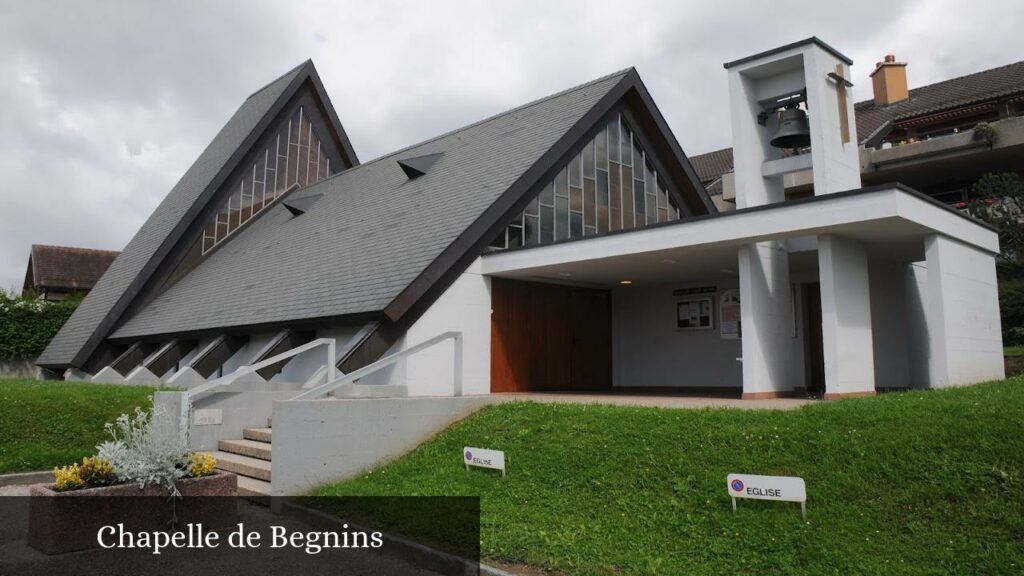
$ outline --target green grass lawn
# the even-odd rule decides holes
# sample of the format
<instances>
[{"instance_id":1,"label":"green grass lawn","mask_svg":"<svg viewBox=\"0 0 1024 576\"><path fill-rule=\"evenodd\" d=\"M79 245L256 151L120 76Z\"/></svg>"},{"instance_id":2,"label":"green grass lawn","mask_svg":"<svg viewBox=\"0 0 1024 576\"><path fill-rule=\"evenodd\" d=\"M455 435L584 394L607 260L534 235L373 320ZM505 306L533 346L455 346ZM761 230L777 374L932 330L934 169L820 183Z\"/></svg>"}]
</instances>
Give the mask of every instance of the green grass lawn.
<instances>
[{"instance_id":1,"label":"green grass lawn","mask_svg":"<svg viewBox=\"0 0 1024 576\"><path fill-rule=\"evenodd\" d=\"M113 421L118 415L133 410L135 406L149 407L154 389L145 387L108 385L76 382L42 381L23 379L0 379L0 473L45 470L79 461L85 456L95 454L95 445L109 438L104 430L104 423Z\"/></svg>"},{"instance_id":2,"label":"green grass lawn","mask_svg":"<svg viewBox=\"0 0 1024 576\"><path fill-rule=\"evenodd\" d=\"M686 410L521 403L493 406L456 425L407 456L359 478L319 489L317 495L479 495L481 499L481 549L485 559L534 565L572 574L1021 574L1024 570L1024 378L950 390L902 393L810 405L794 411ZM808 484L808 520L802 522L797 504L742 500L734 516L726 490L728 472L802 476ZM465 445L506 450L509 468L507 478L483 470L464 471L460 451Z\"/></svg>"}]
</instances>

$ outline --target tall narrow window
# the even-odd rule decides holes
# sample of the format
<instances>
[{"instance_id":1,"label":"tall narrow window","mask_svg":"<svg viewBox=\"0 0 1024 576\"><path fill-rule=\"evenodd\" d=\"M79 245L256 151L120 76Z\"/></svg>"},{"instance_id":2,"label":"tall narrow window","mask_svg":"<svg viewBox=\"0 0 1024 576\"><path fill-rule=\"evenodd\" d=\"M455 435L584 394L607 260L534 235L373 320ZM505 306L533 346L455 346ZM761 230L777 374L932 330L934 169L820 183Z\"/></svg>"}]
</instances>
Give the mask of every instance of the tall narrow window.
<instances>
[{"instance_id":1,"label":"tall narrow window","mask_svg":"<svg viewBox=\"0 0 1024 576\"><path fill-rule=\"evenodd\" d=\"M218 213L204 229L202 240L202 254L206 253L232 233L272 203L293 185L307 186L331 175L330 160L320 140L304 107L300 106L291 117L280 126L277 133L269 138L267 147L257 157L251 168L245 171L228 189L233 190Z\"/></svg>"},{"instance_id":2,"label":"tall narrow window","mask_svg":"<svg viewBox=\"0 0 1024 576\"><path fill-rule=\"evenodd\" d=\"M658 174L650 157L640 143L636 133L618 114L560 170L553 180L545 183L528 206L491 245L500 248L537 245L565 239L582 237L679 219L680 210L669 196L664 177Z\"/></svg>"}]
</instances>

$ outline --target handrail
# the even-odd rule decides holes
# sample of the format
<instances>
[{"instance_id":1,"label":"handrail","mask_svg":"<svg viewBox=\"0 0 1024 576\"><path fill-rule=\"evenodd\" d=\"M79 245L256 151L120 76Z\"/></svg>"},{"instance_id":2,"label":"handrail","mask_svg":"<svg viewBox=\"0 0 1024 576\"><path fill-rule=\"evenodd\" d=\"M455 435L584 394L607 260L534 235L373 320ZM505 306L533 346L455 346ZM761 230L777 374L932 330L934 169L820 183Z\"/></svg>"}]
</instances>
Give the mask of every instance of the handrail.
<instances>
[{"instance_id":1,"label":"handrail","mask_svg":"<svg viewBox=\"0 0 1024 576\"><path fill-rule=\"evenodd\" d=\"M187 393L186 398L190 402L197 396L219 387L226 386L243 376L257 371L263 368L280 362L285 359L290 358L317 347L327 345L327 365L332 372L328 374L328 380L332 376L335 363L336 341L332 338L320 338L266 359L255 364L243 366L231 373L204 383L191 389Z\"/></svg>"},{"instance_id":2,"label":"handrail","mask_svg":"<svg viewBox=\"0 0 1024 576\"><path fill-rule=\"evenodd\" d=\"M454 391L453 396L462 396L462 378L463 336L461 331L449 331L433 337L407 349L395 353L334 380L329 381L317 387L304 391L292 398L292 400L304 400L320 398L340 387L378 371L422 350L449 339L454 341L453 359L454 365L453 383Z\"/></svg>"}]
</instances>

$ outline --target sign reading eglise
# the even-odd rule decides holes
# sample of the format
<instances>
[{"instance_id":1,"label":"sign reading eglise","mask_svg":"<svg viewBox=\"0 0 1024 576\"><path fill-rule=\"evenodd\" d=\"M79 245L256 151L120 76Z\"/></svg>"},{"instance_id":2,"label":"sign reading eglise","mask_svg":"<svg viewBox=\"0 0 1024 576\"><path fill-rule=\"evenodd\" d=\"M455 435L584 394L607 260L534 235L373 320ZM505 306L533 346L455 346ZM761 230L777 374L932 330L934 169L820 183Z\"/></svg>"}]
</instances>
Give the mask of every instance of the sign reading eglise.
<instances>
[{"instance_id":1,"label":"sign reading eglise","mask_svg":"<svg viewBox=\"0 0 1024 576\"><path fill-rule=\"evenodd\" d=\"M736 498L741 498L797 502L801 503L801 513L806 518L806 489L804 479L797 477L768 476L745 474L728 474L727 479L728 492L732 499L733 512L736 510Z\"/></svg>"},{"instance_id":2,"label":"sign reading eglise","mask_svg":"<svg viewBox=\"0 0 1024 576\"><path fill-rule=\"evenodd\" d=\"M503 451L493 450L471 447L464 447L463 452L464 463L468 472L470 466L501 470L503 476L505 476L505 456Z\"/></svg>"}]
</instances>

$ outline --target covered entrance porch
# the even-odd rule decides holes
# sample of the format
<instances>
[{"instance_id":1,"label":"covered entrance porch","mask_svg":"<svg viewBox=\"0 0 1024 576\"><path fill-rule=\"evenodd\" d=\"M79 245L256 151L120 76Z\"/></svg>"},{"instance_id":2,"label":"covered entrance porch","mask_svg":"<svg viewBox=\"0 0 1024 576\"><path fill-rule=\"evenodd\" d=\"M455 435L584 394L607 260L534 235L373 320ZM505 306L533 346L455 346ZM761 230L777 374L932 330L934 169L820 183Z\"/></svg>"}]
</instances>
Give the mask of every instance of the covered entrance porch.
<instances>
[{"instance_id":1,"label":"covered entrance porch","mask_svg":"<svg viewBox=\"0 0 1024 576\"><path fill-rule=\"evenodd\" d=\"M608 390L620 394L669 391L683 395L729 396L760 399L810 395L827 398L873 394L879 390L949 386L1002 377L1001 344L993 253L998 249L995 232L912 191L898 187L864 189L738 211L610 235L485 255L480 270L492 281L492 392ZM580 306L576 293L608 305Z\"/></svg>"}]
</instances>

